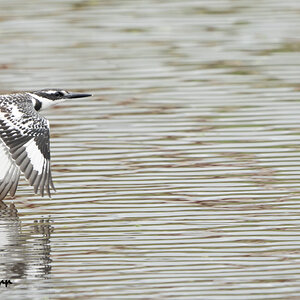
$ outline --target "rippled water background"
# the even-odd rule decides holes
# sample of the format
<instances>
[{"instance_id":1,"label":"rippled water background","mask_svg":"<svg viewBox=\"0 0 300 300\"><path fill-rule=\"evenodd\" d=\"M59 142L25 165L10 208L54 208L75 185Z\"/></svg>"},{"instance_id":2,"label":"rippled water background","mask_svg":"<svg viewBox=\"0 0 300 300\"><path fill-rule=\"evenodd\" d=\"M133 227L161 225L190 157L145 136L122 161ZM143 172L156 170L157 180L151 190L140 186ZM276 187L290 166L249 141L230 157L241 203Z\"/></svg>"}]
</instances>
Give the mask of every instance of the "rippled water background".
<instances>
[{"instance_id":1,"label":"rippled water background","mask_svg":"<svg viewBox=\"0 0 300 300\"><path fill-rule=\"evenodd\" d=\"M0 90L4 92L54 87L94 93L94 97L68 102L45 113L51 124L53 177L58 191L51 200L34 195L23 179L12 208L3 209L0 217L0 279L11 279L12 283L6 288L2 283L0 290L2 299L138 299L299 299L300 295L300 57L300 5L298 0L211 0L159 1L153 0L77 1L73 0L23 1L0 1Z\"/></svg>"}]
</instances>

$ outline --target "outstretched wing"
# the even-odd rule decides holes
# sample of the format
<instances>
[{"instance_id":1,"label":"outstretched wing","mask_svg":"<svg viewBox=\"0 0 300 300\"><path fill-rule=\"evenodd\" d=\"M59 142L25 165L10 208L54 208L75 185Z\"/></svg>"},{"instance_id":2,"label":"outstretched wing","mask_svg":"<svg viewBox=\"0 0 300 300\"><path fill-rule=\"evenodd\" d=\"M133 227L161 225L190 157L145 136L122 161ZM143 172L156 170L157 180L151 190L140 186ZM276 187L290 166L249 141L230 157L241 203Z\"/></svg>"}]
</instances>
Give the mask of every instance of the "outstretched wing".
<instances>
[{"instance_id":1,"label":"outstretched wing","mask_svg":"<svg viewBox=\"0 0 300 300\"><path fill-rule=\"evenodd\" d=\"M0 138L0 200L4 199L8 192L10 192L11 196L14 196L18 184L20 173L19 167L17 166L11 157L9 150L2 140Z\"/></svg>"},{"instance_id":2,"label":"outstretched wing","mask_svg":"<svg viewBox=\"0 0 300 300\"><path fill-rule=\"evenodd\" d=\"M36 112L33 108L27 106L25 110L14 107L13 109L0 108L0 169L0 200L4 198L9 191L13 197L17 186L19 178L19 169L23 172L30 185L34 187L34 193L40 193L43 197L45 189L50 197L50 185L54 191L55 189L52 181L50 165L50 140L49 125L47 120Z\"/></svg>"}]
</instances>

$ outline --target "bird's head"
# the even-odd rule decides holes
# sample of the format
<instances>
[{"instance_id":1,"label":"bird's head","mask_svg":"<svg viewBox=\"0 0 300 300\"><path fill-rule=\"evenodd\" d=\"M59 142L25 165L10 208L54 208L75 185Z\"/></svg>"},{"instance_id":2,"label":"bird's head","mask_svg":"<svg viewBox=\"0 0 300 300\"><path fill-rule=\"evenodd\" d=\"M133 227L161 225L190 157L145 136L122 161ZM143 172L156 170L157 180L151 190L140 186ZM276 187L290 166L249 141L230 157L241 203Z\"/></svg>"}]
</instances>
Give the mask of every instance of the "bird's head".
<instances>
[{"instance_id":1,"label":"bird's head","mask_svg":"<svg viewBox=\"0 0 300 300\"><path fill-rule=\"evenodd\" d=\"M42 89L44 90L33 91L35 92L31 92L27 93L30 94L35 110L39 111L44 109L62 102L68 99L79 98L91 96L91 94L72 92L60 89Z\"/></svg>"}]
</instances>

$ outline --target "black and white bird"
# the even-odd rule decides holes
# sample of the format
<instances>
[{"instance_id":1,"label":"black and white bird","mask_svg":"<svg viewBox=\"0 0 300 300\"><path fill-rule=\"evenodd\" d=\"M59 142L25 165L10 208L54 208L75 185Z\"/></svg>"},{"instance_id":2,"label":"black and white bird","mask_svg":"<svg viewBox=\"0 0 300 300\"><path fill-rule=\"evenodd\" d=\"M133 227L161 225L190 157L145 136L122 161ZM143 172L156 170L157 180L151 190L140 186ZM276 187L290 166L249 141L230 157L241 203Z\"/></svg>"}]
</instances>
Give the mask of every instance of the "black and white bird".
<instances>
[{"instance_id":1,"label":"black and white bird","mask_svg":"<svg viewBox=\"0 0 300 300\"><path fill-rule=\"evenodd\" d=\"M34 187L34 193L40 193L43 197L45 189L50 197L50 187L55 190L51 175L50 162L50 140L49 121L38 113L40 111L68 99L92 96L90 94L69 92L61 89L45 89L40 91L17 93L4 95L0 95L0 200L4 199L9 192L12 197L14 196L19 182L20 172L24 174L30 185Z\"/></svg>"}]
</instances>

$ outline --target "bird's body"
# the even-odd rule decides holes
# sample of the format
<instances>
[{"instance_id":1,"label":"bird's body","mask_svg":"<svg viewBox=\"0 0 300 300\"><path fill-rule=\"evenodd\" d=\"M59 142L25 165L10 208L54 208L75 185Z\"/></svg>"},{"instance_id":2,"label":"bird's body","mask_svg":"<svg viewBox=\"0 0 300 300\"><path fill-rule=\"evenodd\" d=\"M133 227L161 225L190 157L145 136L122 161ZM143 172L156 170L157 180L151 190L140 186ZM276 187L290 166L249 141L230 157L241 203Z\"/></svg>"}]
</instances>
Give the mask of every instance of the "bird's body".
<instances>
[{"instance_id":1,"label":"bird's body","mask_svg":"<svg viewBox=\"0 0 300 300\"><path fill-rule=\"evenodd\" d=\"M50 197L50 188L55 189L52 180L50 165L50 138L49 121L37 112L41 110L70 98L77 98L91 96L88 94L72 93L62 90L49 90L2 95L0 97L0 200L4 199L7 194L14 196L17 188L20 175L20 171L24 174L30 185L34 187L35 194L39 192L43 197L45 189Z\"/></svg>"}]
</instances>

